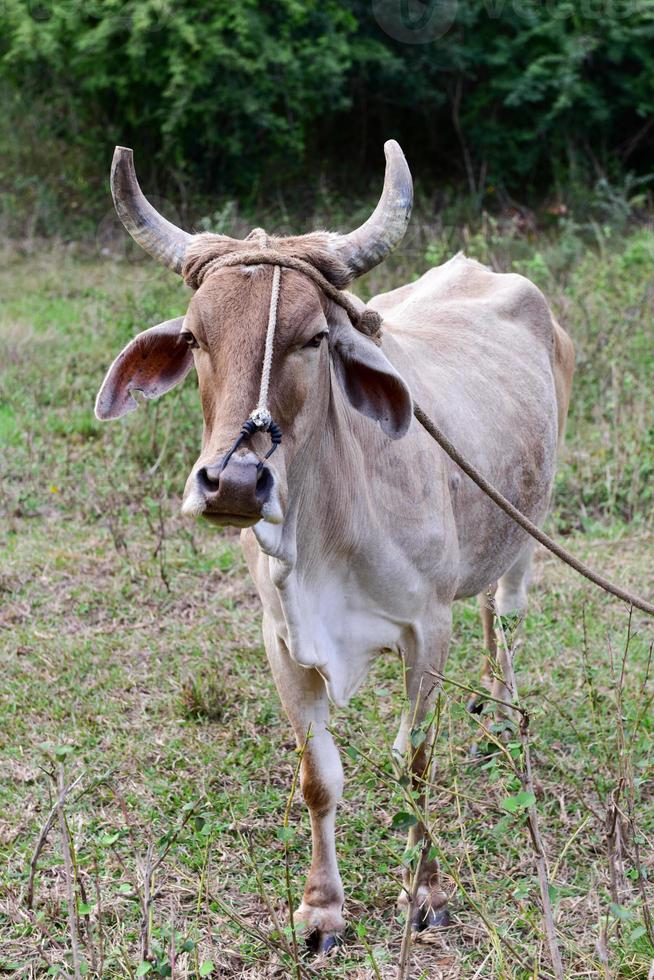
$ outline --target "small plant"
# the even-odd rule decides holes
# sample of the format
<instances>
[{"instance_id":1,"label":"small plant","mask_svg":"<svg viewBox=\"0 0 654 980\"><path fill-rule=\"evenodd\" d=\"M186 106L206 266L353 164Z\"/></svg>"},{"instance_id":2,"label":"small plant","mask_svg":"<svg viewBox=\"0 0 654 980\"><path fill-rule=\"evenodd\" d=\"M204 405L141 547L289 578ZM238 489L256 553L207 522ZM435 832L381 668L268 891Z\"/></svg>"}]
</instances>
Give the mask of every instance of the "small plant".
<instances>
[{"instance_id":1,"label":"small plant","mask_svg":"<svg viewBox=\"0 0 654 980\"><path fill-rule=\"evenodd\" d=\"M224 688L216 673L201 672L198 675L186 678L182 683L180 691L180 698L184 715L190 720L218 722L224 720L228 702Z\"/></svg>"}]
</instances>

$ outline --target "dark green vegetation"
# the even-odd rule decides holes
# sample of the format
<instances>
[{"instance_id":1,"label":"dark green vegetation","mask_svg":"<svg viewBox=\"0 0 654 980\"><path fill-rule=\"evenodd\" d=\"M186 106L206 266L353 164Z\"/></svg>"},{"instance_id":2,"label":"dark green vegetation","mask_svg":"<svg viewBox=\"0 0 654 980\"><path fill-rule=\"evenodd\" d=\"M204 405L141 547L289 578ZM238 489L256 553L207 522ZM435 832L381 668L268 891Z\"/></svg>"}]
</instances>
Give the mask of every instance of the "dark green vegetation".
<instances>
[{"instance_id":1,"label":"dark green vegetation","mask_svg":"<svg viewBox=\"0 0 654 980\"><path fill-rule=\"evenodd\" d=\"M200 416L194 381L116 424L99 425L92 416L93 399L106 367L132 334L182 310L188 294L152 264L89 260L59 251L26 260L8 253L2 262L1 408L0 747L0 970L17 978L72 973L68 888L75 878L81 969L114 978L174 975L257 978L297 976L288 953L286 858L296 901L308 860L309 824L298 792L285 829L282 817L298 759L270 677L260 639L258 603L242 562L237 534L188 523L177 516L181 488L199 446ZM645 901L652 902L654 812L652 752L651 624L636 615L625 659L628 613L543 553L537 556L531 610L518 636L517 667L521 702L529 709L537 806L549 864L550 892L567 976L647 978L654 952ZM554 526L575 553L629 587L652 596L652 532L654 234L649 226L618 235L565 225L554 238L528 241L511 228L492 224L464 238L468 254L536 278L576 341L579 365L565 455L557 485ZM458 607L448 681L440 705L431 816L454 913L454 928L414 947L411 977L550 977L535 868L525 821L525 800L512 768L523 759L515 733L504 751L471 759L471 748L484 733L463 707L480 665L480 630L474 602ZM389 754L403 699L400 665L383 660L351 706L333 719L346 763L346 796L339 815L338 841L350 924L346 947L325 965L301 965L332 978L396 977L403 925L394 912L412 804ZM399 255L361 284L370 293L405 281L462 244L458 237L425 225ZM83 777L65 804L76 872L67 872L63 843L69 835L55 823L39 856L32 913L27 911L29 862L56 795L52 777L59 769L67 782ZM142 914L149 865L165 855L153 878L150 916ZM148 960L142 960L142 922L148 921ZM287 932L280 940L270 910Z\"/></svg>"},{"instance_id":2,"label":"dark green vegetation","mask_svg":"<svg viewBox=\"0 0 654 980\"><path fill-rule=\"evenodd\" d=\"M87 232L103 209L106 172L115 142L135 147L142 177L169 197L194 201L184 220L199 218L198 199L234 199L249 207L282 193L297 205L300 190L314 196L331 184L350 196L379 173L381 146L390 135L401 141L424 195L444 187L461 188L491 209L547 196L586 208L592 202L594 185L601 195L616 186L649 183L654 142L654 7L651 0L602 0L580 4L566 0L429 0L423 11L405 0L252 0L176 3L171 0L6 0L0 7L0 185L4 198L1 216L6 230L15 235Z\"/></svg>"}]
</instances>

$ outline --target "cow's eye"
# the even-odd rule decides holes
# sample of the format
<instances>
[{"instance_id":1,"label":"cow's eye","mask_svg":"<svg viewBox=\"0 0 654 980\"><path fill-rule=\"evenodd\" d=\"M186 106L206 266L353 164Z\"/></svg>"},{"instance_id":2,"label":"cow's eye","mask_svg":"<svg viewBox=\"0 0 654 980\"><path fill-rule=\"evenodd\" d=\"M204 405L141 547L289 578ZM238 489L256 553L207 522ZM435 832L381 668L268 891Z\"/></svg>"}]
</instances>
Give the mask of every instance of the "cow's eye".
<instances>
[{"instance_id":1,"label":"cow's eye","mask_svg":"<svg viewBox=\"0 0 654 980\"><path fill-rule=\"evenodd\" d=\"M312 338L305 344L303 349L312 348L316 348L320 347L321 342L327 335L327 331L321 331Z\"/></svg>"},{"instance_id":2,"label":"cow's eye","mask_svg":"<svg viewBox=\"0 0 654 980\"><path fill-rule=\"evenodd\" d=\"M198 343L195 338L193 334L189 331L182 331L181 336L184 341L190 348L194 349L199 347Z\"/></svg>"}]
</instances>

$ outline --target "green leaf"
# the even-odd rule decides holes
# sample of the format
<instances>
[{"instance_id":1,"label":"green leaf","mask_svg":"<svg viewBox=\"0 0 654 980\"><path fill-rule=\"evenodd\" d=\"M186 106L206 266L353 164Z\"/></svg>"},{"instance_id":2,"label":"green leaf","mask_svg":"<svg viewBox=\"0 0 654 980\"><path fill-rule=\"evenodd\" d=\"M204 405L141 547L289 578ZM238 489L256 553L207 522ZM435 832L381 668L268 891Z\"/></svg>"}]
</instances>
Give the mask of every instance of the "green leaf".
<instances>
[{"instance_id":1,"label":"green leaf","mask_svg":"<svg viewBox=\"0 0 654 980\"><path fill-rule=\"evenodd\" d=\"M393 816L391 827L394 829L400 829L407 830L418 823L418 820L416 816L410 813L400 811Z\"/></svg>"},{"instance_id":2,"label":"green leaf","mask_svg":"<svg viewBox=\"0 0 654 980\"><path fill-rule=\"evenodd\" d=\"M54 748L54 754L56 759L60 761L64 761L67 757L75 751L73 746L67 745L61 745Z\"/></svg>"},{"instance_id":3,"label":"green leaf","mask_svg":"<svg viewBox=\"0 0 654 980\"><path fill-rule=\"evenodd\" d=\"M420 729L415 729L411 732L410 741L414 748L418 748L419 746L423 744L426 738L426 734L424 730Z\"/></svg>"},{"instance_id":4,"label":"green leaf","mask_svg":"<svg viewBox=\"0 0 654 980\"><path fill-rule=\"evenodd\" d=\"M633 913L628 909L620 905L614 903L610 903L610 910L613 916L623 921L630 921L633 917Z\"/></svg>"},{"instance_id":5,"label":"green leaf","mask_svg":"<svg viewBox=\"0 0 654 980\"><path fill-rule=\"evenodd\" d=\"M214 963L210 960L206 960L201 963L199 970L200 977L207 977L213 972L214 968Z\"/></svg>"},{"instance_id":6,"label":"green leaf","mask_svg":"<svg viewBox=\"0 0 654 980\"><path fill-rule=\"evenodd\" d=\"M109 846L114 844L121 836L119 831L114 833L107 833L103 834L100 838L100 843Z\"/></svg>"},{"instance_id":7,"label":"green leaf","mask_svg":"<svg viewBox=\"0 0 654 980\"><path fill-rule=\"evenodd\" d=\"M629 937L629 942L634 943L641 938L646 934L646 930L644 926L641 925L634 928Z\"/></svg>"},{"instance_id":8,"label":"green leaf","mask_svg":"<svg viewBox=\"0 0 654 980\"><path fill-rule=\"evenodd\" d=\"M80 902L78 906L78 911L80 915L87 915L92 912L93 906L84 902Z\"/></svg>"},{"instance_id":9,"label":"green leaf","mask_svg":"<svg viewBox=\"0 0 654 980\"><path fill-rule=\"evenodd\" d=\"M140 977L144 976L152 971L152 965L146 961L142 961L135 972L135 976Z\"/></svg>"},{"instance_id":10,"label":"green leaf","mask_svg":"<svg viewBox=\"0 0 654 980\"><path fill-rule=\"evenodd\" d=\"M515 813L529 809L536 801L535 795L531 792L527 791L522 791L512 796L508 797L502 800L500 804L501 808L510 813Z\"/></svg>"},{"instance_id":11,"label":"green leaf","mask_svg":"<svg viewBox=\"0 0 654 980\"><path fill-rule=\"evenodd\" d=\"M282 841L287 842L291 841L295 835L295 828L291 827L286 827L282 826L277 828L276 835L278 839Z\"/></svg>"}]
</instances>

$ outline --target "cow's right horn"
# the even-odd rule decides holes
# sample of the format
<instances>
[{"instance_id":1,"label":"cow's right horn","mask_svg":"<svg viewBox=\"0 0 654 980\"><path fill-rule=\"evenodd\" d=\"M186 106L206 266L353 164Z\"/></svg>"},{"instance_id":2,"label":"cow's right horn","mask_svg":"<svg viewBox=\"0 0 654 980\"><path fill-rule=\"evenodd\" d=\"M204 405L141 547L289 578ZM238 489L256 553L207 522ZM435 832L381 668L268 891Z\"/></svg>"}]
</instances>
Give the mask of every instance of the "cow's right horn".
<instances>
[{"instance_id":1,"label":"cow's right horn","mask_svg":"<svg viewBox=\"0 0 654 980\"><path fill-rule=\"evenodd\" d=\"M141 190L135 174L132 149L116 145L114 153L111 172L111 189L116 211L124 227L135 241L154 258L173 271L181 273L187 249L194 237L171 223L158 213L147 200Z\"/></svg>"}]
</instances>

